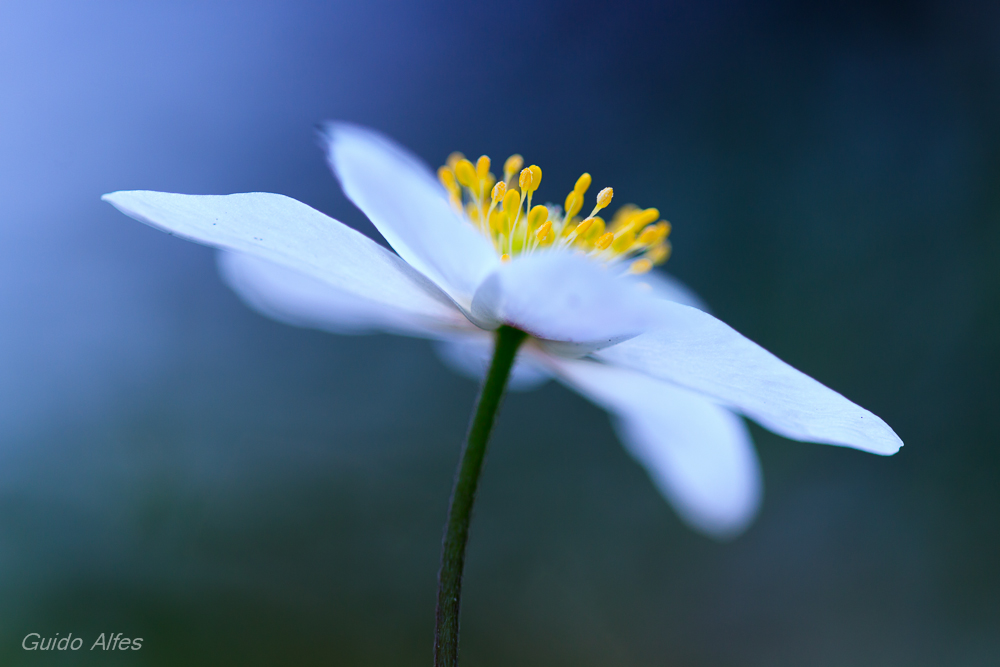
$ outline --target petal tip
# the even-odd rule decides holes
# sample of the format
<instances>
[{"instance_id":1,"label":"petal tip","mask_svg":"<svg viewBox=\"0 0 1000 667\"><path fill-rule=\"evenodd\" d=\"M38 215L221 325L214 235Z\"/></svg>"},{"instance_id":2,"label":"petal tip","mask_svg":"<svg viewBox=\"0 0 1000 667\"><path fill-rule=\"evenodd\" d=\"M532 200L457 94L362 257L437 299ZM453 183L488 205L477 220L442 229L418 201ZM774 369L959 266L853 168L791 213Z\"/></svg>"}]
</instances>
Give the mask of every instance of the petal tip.
<instances>
[{"instance_id":1,"label":"petal tip","mask_svg":"<svg viewBox=\"0 0 1000 667\"><path fill-rule=\"evenodd\" d=\"M127 195L131 191L113 191L115 192L106 193L100 196L101 201L107 202L113 205L117 206L123 196Z\"/></svg>"},{"instance_id":2,"label":"petal tip","mask_svg":"<svg viewBox=\"0 0 1000 667\"><path fill-rule=\"evenodd\" d=\"M874 452L874 453L885 456L892 456L899 452L904 445L901 439L893 432L892 435L892 439L887 442L883 450Z\"/></svg>"}]
</instances>

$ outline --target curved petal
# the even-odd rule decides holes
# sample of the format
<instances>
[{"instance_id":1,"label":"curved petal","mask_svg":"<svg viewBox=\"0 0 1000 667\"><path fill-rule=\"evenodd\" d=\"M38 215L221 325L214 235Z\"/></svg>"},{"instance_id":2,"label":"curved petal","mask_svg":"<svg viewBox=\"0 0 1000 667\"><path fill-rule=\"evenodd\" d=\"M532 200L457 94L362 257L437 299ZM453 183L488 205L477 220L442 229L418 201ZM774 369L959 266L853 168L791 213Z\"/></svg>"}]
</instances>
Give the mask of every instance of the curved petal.
<instances>
[{"instance_id":1,"label":"curved petal","mask_svg":"<svg viewBox=\"0 0 1000 667\"><path fill-rule=\"evenodd\" d=\"M634 278L640 285L644 283L649 285L654 297L671 301L699 309L705 312L710 312L708 306L694 291L672 275L657 271L652 271Z\"/></svg>"},{"instance_id":2,"label":"curved petal","mask_svg":"<svg viewBox=\"0 0 1000 667\"><path fill-rule=\"evenodd\" d=\"M365 214L401 257L437 284L463 307L468 307L476 287L500 261L492 243L455 212L448 201L443 188L420 160L387 138L371 130L343 123L330 123L324 128L329 162L345 193Z\"/></svg>"},{"instance_id":3,"label":"curved petal","mask_svg":"<svg viewBox=\"0 0 1000 667\"><path fill-rule=\"evenodd\" d=\"M217 255L218 268L223 279L248 306L266 316L290 325L318 329L339 334L358 334L384 332L427 338L437 338L463 330L482 333L456 309L452 309L450 321L436 315L430 317L381 304L334 287L323 281L286 267L248 254L220 250Z\"/></svg>"},{"instance_id":4,"label":"curved petal","mask_svg":"<svg viewBox=\"0 0 1000 667\"><path fill-rule=\"evenodd\" d=\"M636 372L583 360L554 360L554 365L561 380L613 414L620 439L633 457L644 466L658 488L689 525L716 538L733 538L749 525L761 505L762 486L760 466L747 427L740 417L696 394Z\"/></svg>"},{"instance_id":5,"label":"curved petal","mask_svg":"<svg viewBox=\"0 0 1000 667\"><path fill-rule=\"evenodd\" d=\"M660 317L653 306L658 300L632 282L619 279L608 269L595 262L568 252L545 252L516 258L503 264L484 281L473 299L471 315L481 326L497 326L508 323L538 338L563 344L551 348L561 354L580 356L636 335L648 329Z\"/></svg>"},{"instance_id":6,"label":"curved petal","mask_svg":"<svg viewBox=\"0 0 1000 667\"><path fill-rule=\"evenodd\" d=\"M598 352L594 356L608 362L635 369L700 393L749 417L769 429L790 439L851 447L883 455L894 454L903 444L888 425L876 416L784 362L713 317L696 309L661 300L658 305L666 325Z\"/></svg>"},{"instance_id":7,"label":"curved petal","mask_svg":"<svg viewBox=\"0 0 1000 667\"><path fill-rule=\"evenodd\" d=\"M296 200L278 194L260 193L197 196L146 191L122 191L104 195L103 199L133 218L174 235L210 246L243 252L313 277L380 307L421 318L451 323L459 310L436 286L394 254L358 232Z\"/></svg>"},{"instance_id":8,"label":"curved petal","mask_svg":"<svg viewBox=\"0 0 1000 667\"><path fill-rule=\"evenodd\" d=\"M479 330L479 334L450 340L443 340L435 344L435 350L444 363L456 373L477 381L484 379L492 358L494 343L492 334ZM522 350L516 358L508 383L508 389L512 391L527 391L535 389L551 379L551 374Z\"/></svg>"}]
</instances>

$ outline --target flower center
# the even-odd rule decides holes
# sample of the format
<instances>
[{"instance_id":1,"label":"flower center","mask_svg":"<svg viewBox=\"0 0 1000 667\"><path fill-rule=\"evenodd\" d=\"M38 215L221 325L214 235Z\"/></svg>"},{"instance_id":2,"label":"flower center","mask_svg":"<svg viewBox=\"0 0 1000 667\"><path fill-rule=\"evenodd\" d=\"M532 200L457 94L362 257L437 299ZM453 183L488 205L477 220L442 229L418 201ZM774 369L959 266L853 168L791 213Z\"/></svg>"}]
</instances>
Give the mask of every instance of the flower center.
<instances>
[{"instance_id":1,"label":"flower center","mask_svg":"<svg viewBox=\"0 0 1000 667\"><path fill-rule=\"evenodd\" d=\"M492 241L502 260L507 261L514 255L558 248L572 248L605 264L629 263L628 272L639 274L649 271L653 265L666 262L672 248L667 238L671 230L670 223L661 219L657 208L642 209L630 203L620 207L608 223L597 214L609 205L613 196L613 188L607 187L598 192L594 209L585 217L580 216L592 178L589 173L581 174L562 206L550 204L532 206L532 199L541 182L542 172L536 164L525 168L521 155L514 154L504 162L503 180L499 182L490 169L490 157L483 155L474 164L458 152L450 154L445 166L439 168L438 177L449 193L452 204L482 233Z\"/></svg>"}]
</instances>

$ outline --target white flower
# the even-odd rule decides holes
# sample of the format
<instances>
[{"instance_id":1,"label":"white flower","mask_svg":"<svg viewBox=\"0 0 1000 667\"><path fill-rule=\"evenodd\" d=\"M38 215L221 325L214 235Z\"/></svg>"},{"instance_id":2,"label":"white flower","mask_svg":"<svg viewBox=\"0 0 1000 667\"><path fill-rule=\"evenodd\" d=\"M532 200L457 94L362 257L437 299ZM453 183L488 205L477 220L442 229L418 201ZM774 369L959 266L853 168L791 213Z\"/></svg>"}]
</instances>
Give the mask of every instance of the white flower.
<instances>
[{"instance_id":1,"label":"white flower","mask_svg":"<svg viewBox=\"0 0 1000 667\"><path fill-rule=\"evenodd\" d=\"M601 251L600 244L564 244L581 206L567 198L567 216L556 206L545 210L558 233L537 234L539 210L529 237L519 203L517 228L486 213L493 177L480 167L471 191L480 198L467 215L456 202L457 185L444 173L445 188L419 160L381 135L355 126L331 124L326 133L329 160L347 196L366 214L397 254L339 222L293 199L269 193L198 196L142 191L116 192L103 197L127 215L180 237L222 249L220 267L227 282L256 310L285 322L339 332L385 331L437 340L451 366L481 374L487 360L493 329L506 323L532 335L521 349L512 380L514 388L554 377L610 412L621 440L688 524L718 538L735 535L747 526L761 503L760 467L742 415L789 439L852 447L885 456L896 452L903 443L883 420L788 365L704 311L689 291L666 277L632 274L650 268L633 262L631 273L620 260L634 252ZM459 181L470 181L467 163L459 168ZM531 175L520 190L531 193Z\"/></svg>"}]
</instances>

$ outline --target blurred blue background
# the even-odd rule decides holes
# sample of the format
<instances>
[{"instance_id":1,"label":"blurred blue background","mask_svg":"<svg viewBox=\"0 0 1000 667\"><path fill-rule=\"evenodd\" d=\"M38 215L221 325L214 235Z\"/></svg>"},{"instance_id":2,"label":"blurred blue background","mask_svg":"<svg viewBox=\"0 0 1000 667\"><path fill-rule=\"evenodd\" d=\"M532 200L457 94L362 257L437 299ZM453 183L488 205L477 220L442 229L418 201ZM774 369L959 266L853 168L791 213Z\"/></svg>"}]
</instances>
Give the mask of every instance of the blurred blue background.
<instances>
[{"instance_id":1,"label":"blurred blue background","mask_svg":"<svg viewBox=\"0 0 1000 667\"><path fill-rule=\"evenodd\" d=\"M516 150L541 166L557 200L584 169L623 200L658 207L675 225L669 270L694 288L736 329L886 419L907 445L892 459L783 440L754 426L767 485L762 513L744 537L722 545L687 530L616 441L605 415L558 385L508 397L490 454L472 535L463 612L463 665L994 665L1000 653L1000 151L1000 5L984 1L804 3L719 1L643 3L252 2L88 3L3 0L0 13L0 659L4 664L427 665L430 661L438 548L454 465L477 387L444 369L425 342L384 336L336 337L271 323L243 307L217 277L212 252L139 225L98 200L102 193L126 188L198 193L269 191L293 196L371 235L375 230L341 195L317 146L313 127L325 119L347 119L386 131L436 167L453 150L500 159ZM24 653L19 642L29 632L94 637L104 631L145 638L143 650L120 655Z\"/></svg>"}]
</instances>

